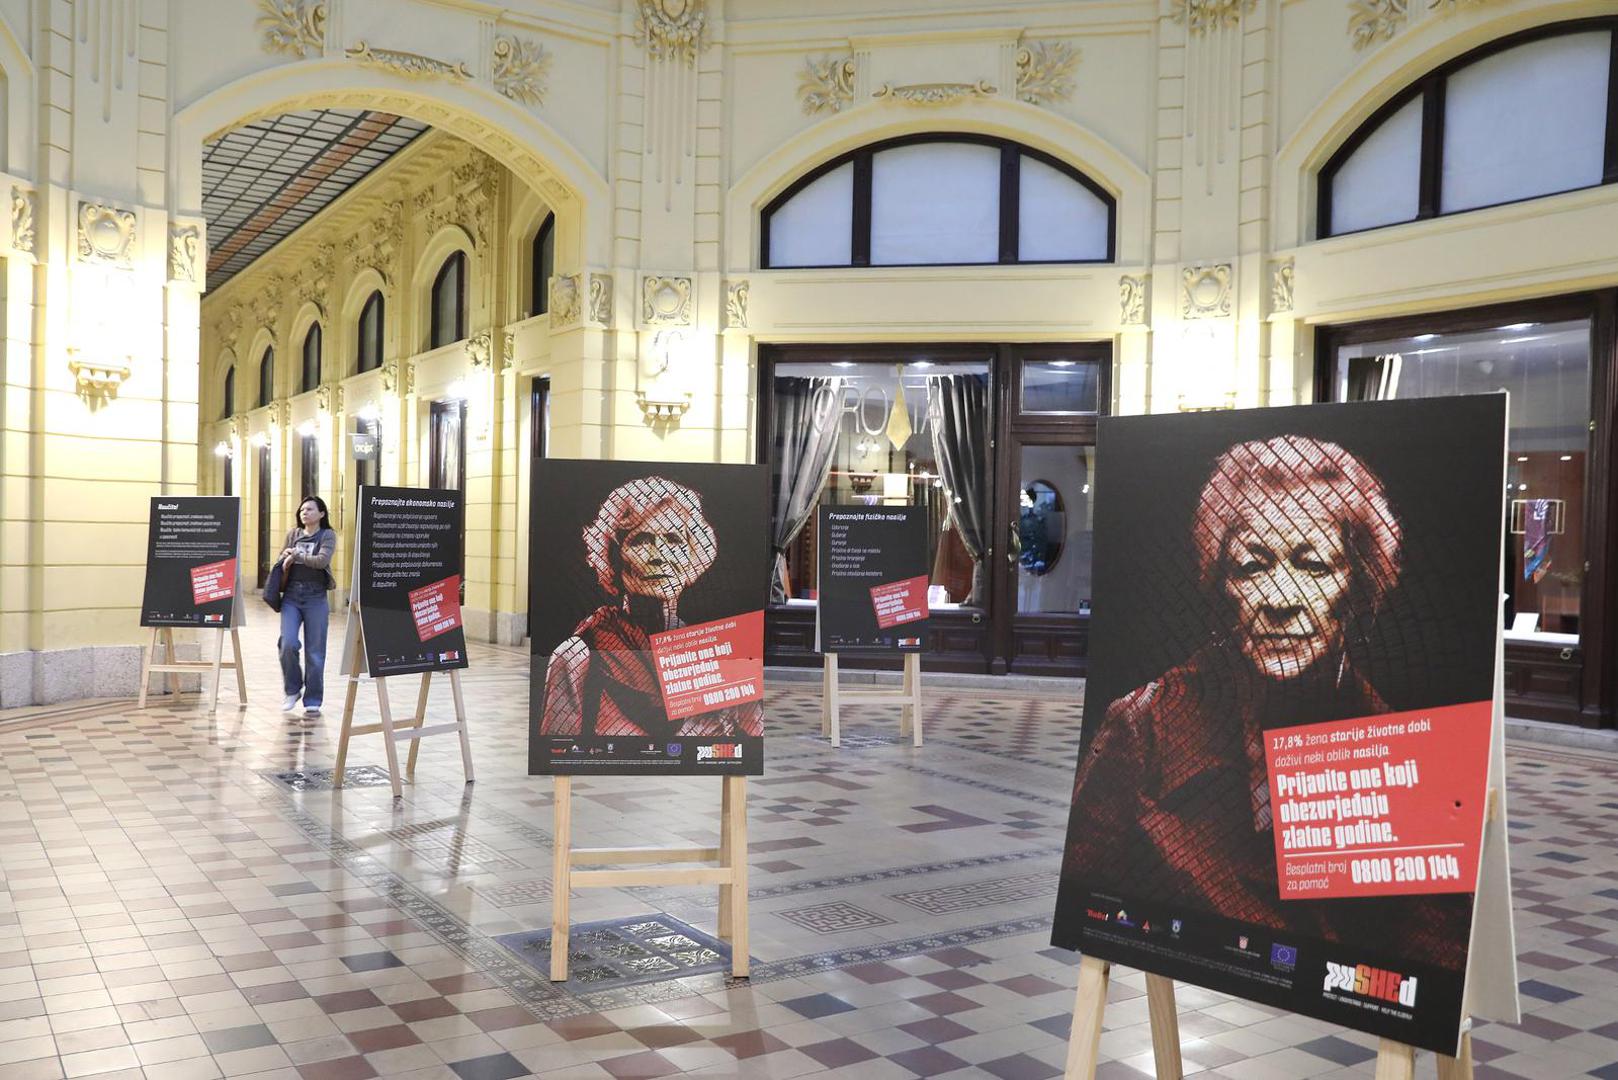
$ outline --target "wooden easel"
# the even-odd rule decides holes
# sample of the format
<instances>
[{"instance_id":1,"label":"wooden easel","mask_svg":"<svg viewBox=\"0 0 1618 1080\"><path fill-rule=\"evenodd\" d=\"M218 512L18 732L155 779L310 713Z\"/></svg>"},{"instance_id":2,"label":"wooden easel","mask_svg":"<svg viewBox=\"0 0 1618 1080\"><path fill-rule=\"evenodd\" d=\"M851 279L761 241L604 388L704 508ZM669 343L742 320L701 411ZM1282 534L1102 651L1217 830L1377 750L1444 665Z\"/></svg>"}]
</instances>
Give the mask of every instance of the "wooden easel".
<instances>
[{"instance_id":1,"label":"wooden easel","mask_svg":"<svg viewBox=\"0 0 1618 1080\"><path fill-rule=\"evenodd\" d=\"M880 689L876 690L845 691L839 686L837 653L827 651L823 656L821 734L829 737L833 747L840 746L840 711L844 704L864 705L886 703L901 703L899 736L911 735L915 747L922 747L920 652L905 652L901 688L897 691Z\"/></svg>"},{"instance_id":2,"label":"wooden easel","mask_svg":"<svg viewBox=\"0 0 1618 1080\"><path fill-rule=\"evenodd\" d=\"M210 674L209 714L217 711L222 668L235 670L239 705L245 707L248 700L238 626L217 627L217 637L212 660L182 661L177 659L173 627L153 627L151 640L143 651L138 708L146 708L150 678L153 673L165 673L165 689L171 695L178 692L177 675L181 673ZM231 641L233 659L227 663L222 657L226 635ZM155 660L160 641L165 649L165 662L158 664Z\"/></svg>"},{"instance_id":3,"label":"wooden easel","mask_svg":"<svg viewBox=\"0 0 1618 1080\"><path fill-rule=\"evenodd\" d=\"M568 978L569 904L570 888L682 884L719 886L718 937L732 944L731 973L736 979L749 976L747 876L746 776L723 776L720 842L719 848L671 848L575 849L571 847L572 795L571 775L555 775L551 960L550 979L557 983ZM715 866L574 870L574 866L639 865L661 863L711 863Z\"/></svg>"},{"instance_id":4,"label":"wooden easel","mask_svg":"<svg viewBox=\"0 0 1618 1080\"><path fill-rule=\"evenodd\" d=\"M396 742L411 740L405 773L413 780L421 738L454 732L459 735L465 780L469 784L475 780L459 668L448 671L456 718L454 722L426 725L426 712L432 672L423 672L414 713L405 723L396 726L392 717L386 676L371 676L377 690L380 719L378 723L354 727L353 720L360 680L367 675L363 630L359 609L356 561L356 579L350 595L341 672L348 677L333 780L333 787L342 787L349 741L352 736L382 732L394 799L403 797Z\"/></svg>"}]
</instances>

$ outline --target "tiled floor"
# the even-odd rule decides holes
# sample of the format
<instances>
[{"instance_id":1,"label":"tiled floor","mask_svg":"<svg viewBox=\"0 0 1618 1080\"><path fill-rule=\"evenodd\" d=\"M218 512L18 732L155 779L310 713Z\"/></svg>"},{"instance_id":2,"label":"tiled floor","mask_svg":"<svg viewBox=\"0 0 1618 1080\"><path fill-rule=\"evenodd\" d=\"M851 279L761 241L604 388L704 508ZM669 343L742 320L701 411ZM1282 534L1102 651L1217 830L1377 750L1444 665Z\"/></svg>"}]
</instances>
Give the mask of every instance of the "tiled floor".
<instances>
[{"instance_id":1,"label":"tiled floor","mask_svg":"<svg viewBox=\"0 0 1618 1080\"><path fill-rule=\"evenodd\" d=\"M892 717L854 718L839 752L818 737L818 688L794 683L771 688L767 775L750 783L752 981L728 987L705 953L715 929L715 889L589 890L574 897L576 970L595 969L593 980L550 985L542 940L550 914L549 783L525 776L526 654L482 646L465 681L479 781L465 787L455 739L430 739L401 805L389 799L379 736L356 740L344 790L329 785L337 717L283 717L269 627L248 630L251 706L208 717L194 702L81 709L0 724L0 1080L73 1077L482 1080L511 1077L800 1076L1041 1078L1060 1074L1073 996L1074 958L1047 945L1080 704L995 691L934 692L923 750L898 742ZM1509 751L1524 1025L1481 1025L1475 1041L1480 1077L1618 1077L1618 758L1522 746ZM1211 1077L1370 1076L1371 1039L1183 986L1179 998L1187 1068ZM586 847L713 842L720 790L712 779L576 781L575 842ZM1149 1076L1152 1067L1141 975L1115 976L1102 1044L1107 1078Z\"/></svg>"}]
</instances>

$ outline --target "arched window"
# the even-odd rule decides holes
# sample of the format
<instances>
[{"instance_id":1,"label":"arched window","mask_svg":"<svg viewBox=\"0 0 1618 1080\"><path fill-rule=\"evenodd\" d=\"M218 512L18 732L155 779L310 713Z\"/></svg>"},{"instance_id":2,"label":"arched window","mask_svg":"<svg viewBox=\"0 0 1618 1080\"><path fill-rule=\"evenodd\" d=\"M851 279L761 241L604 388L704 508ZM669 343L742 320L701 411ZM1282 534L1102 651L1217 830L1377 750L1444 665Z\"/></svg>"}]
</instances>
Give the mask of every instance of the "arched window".
<instances>
[{"instance_id":1,"label":"arched window","mask_svg":"<svg viewBox=\"0 0 1618 1080\"><path fill-rule=\"evenodd\" d=\"M228 419L235 408L235 369L233 364L226 368L223 379L220 419Z\"/></svg>"},{"instance_id":2,"label":"arched window","mask_svg":"<svg viewBox=\"0 0 1618 1080\"><path fill-rule=\"evenodd\" d=\"M259 381L257 407L268 406L274 400L274 358L273 347L267 347L262 357L259 369Z\"/></svg>"},{"instance_id":3,"label":"arched window","mask_svg":"<svg viewBox=\"0 0 1618 1080\"><path fill-rule=\"evenodd\" d=\"M465 336L465 255L457 251L445 260L434 281L431 294L430 307L431 315L429 348L437 348L462 340Z\"/></svg>"},{"instance_id":4,"label":"arched window","mask_svg":"<svg viewBox=\"0 0 1618 1080\"><path fill-rule=\"evenodd\" d=\"M322 331L318 322L311 325L304 339L302 350L302 373L301 392L307 392L317 388L321 380L321 365Z\"/></svg>"},{"instance_id":5,"label":"arched window","mask_svg":"<svg viewBox=\"0 0 1618 1080\"><path fill-rule=\"evenodd\" d=\"M554 214L548 214L536 233L532 243L531 256L532 289L531 315L545 314L548 310L548 282L554 271Z\"/></svg>"},{"instance_id":6,"label":"arched window","mask_svg":"<svg viewBox=\"0 0 1618 1080\"><path fill-rule=\"evenodd\" d=\"M1343 144L1319 175L1318 234L1321 238L1618 182L1618 19L1605 18L1541 27L1492 42L1435 70L1384 105Z\"/></svg>"},{"instance_id":7,"label":"arched window","mask_svg":"<svg viewBox=\"0 0 1618 1080\"><path fill-rule=\"evenodd\" d=\"M798 180L764 210L761 221L762 267L875 266L1106 262L1114 258L1115 201L1092 180L1052 156L1007 140L967 134L928 134L874 143L823 165Z\"/></svg>"},{"instance_id":8,"label":"arched window","mask_svg":"<svg viewBox=\"0 0 1618 1080\"><path fill-rule=\"evenodd\" d=\"M362 372L380 367L383 361L384 301L382 291L377 290L370 295L361 311L358 323L357 371Z\"/></svg>"}]
</instances>

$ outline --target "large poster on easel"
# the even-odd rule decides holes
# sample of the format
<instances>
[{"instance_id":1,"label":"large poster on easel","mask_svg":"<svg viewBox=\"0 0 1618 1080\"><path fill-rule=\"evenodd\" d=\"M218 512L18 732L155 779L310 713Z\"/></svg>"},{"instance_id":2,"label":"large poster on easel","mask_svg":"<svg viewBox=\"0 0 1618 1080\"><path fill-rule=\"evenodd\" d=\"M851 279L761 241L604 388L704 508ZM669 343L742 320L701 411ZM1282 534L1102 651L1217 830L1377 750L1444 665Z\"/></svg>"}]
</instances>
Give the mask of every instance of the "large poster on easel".
<instances>
[{"instance_id":1,"label":"large poster on easel","mask_svg":"<svg viewBox=\"0 0 1618 1080\"><path fill-rule=\"evenodd\" d=\"M358 534L355 545L359 604L368 673L378 677L467 668L468 664L460 603L462 582L464 497L459 490L366 486L360 490Z\"/></svg>"},{"instance_id":2,"label":"large poster on easel","mask_svg":"<svg viewBox=\"0 0 1618 1080\"><path fill-rule=\"evenodd\" d=\"M210 496L163 496L151 498L144 590L140 618L141 627L231 627L238 582L240 500L236 497Z\"/></svg>"},{"instance_id":3,"label":"large poster on easel","mask_svg":"<svg viewBox=\"0 0 1618 1080\"><path fill-rule=\"evenodd\" d=\"M531 695L530 773L759 775L763 764L763 614L768 584L768 466L547 460L535 464L531 504Z\"/></svg>"},{"instance_id":4,"label":"large poster on easel","mask_svg":"<svg viewBox=\"0 0 1618 1080\"><path fill-rule=\"evenodd\" d=\"M817 646L820 652L918 652L923 648L928 615L928 522L925 508L905 506L824 506L819 509L818 560Z\"/></svg>"},{"instance_id":5,"label":"large poster on easel","mask_svg":"<svg viewBox=\"0 0 1618 1080\"><path fill-rule=\"evenodd\" d=\"M1506 398L1502 395L1101 420L1097 470L1107 480L1095 503L1095 597L1086 712L1053 937L1062 947L1453 1056L1460 1036L1492 767L1499 755L1496 700L1500 607Z\"/></svg>"}]
</instances>

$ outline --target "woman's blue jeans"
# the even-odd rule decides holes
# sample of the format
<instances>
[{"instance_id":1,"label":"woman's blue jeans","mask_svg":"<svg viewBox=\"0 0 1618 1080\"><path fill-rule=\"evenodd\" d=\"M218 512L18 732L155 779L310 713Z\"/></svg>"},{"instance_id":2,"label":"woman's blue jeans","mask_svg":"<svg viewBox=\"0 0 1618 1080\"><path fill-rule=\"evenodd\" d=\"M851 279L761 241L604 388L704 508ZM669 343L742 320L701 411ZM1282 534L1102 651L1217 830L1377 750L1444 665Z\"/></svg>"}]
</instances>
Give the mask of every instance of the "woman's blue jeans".
<instances>
[{"instance_id":1,"label":"woman's blue jeans","mask_svg":"<svg viewBox=\"0 0 1618 1080\"><path fill-rule=\"evenodd\" d=\"M326 591L321 583L292 582L283 595L280 631L280 656L286 696L293 697L301 695L305 708L318 708L323 702L323 680L330 610ZM299 662L299 636L300 626L306 658L301 672Z\"/></svg>"}]
</instances>

